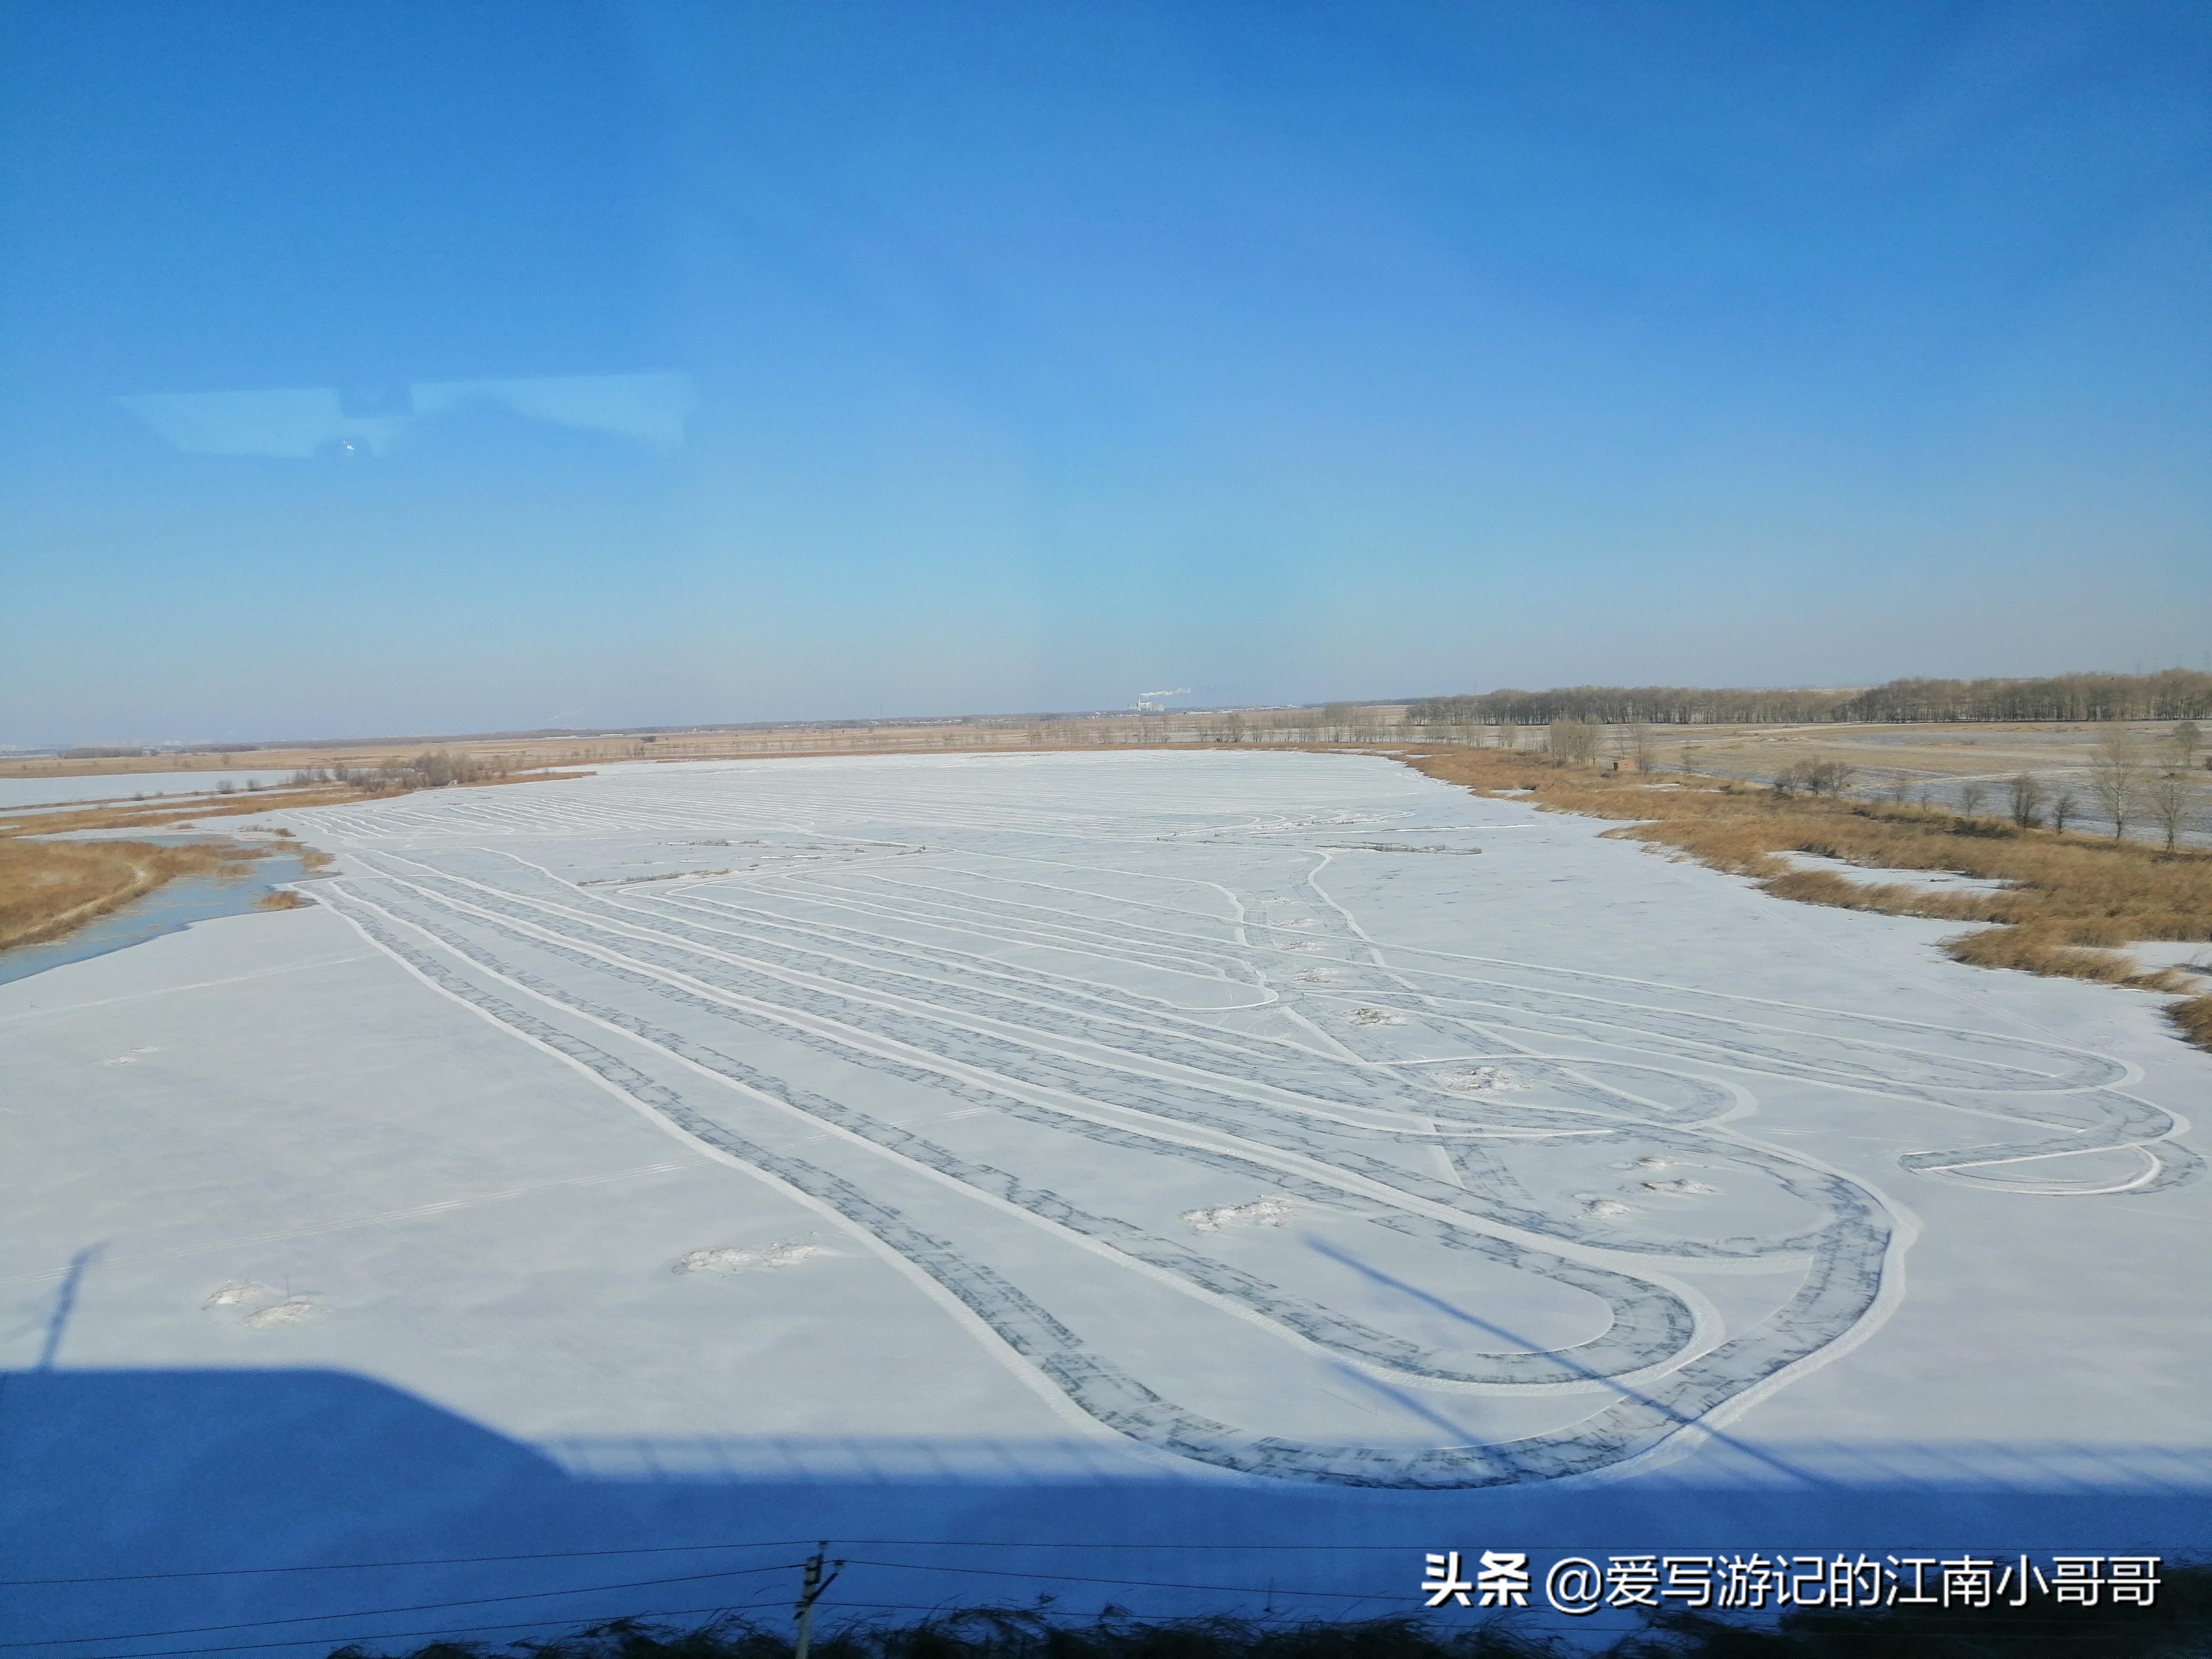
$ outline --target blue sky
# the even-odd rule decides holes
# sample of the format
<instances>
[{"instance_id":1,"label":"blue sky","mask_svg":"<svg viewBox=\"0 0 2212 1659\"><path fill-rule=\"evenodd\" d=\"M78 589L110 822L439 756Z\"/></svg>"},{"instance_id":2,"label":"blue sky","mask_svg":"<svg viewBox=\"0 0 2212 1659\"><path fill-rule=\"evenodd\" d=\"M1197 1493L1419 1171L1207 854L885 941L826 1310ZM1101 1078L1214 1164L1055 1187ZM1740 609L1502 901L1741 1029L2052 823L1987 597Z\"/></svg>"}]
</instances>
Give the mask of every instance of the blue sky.
<instances>
[{"instance_id":1,"label":"blue sky","mask_svg":"<svg viewBox=\"0 0 2212 1659\"><path fill-rule=\"evenodd\" d=\"M1307 701L1593 681L1787 684L2202 662L2212 641L2212 15L2198 5L684 4L84 4L9 7L0 69L0 743L347 734L1118 706L1160 684L1212 702Z\"/></svg>"}]
</instances>

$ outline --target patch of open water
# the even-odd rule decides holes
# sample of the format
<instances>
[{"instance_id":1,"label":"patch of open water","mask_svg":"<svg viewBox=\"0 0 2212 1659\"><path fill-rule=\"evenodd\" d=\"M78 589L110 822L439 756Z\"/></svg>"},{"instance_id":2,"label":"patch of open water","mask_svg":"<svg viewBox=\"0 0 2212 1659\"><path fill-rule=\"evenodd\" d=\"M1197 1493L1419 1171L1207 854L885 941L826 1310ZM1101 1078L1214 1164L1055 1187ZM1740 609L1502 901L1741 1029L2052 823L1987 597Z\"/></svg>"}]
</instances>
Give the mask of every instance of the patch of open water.
<instances>
[{"instance_id":1,"label":"patch of open water","mask_svg":"<svg viewBox=\"0 0 2212 1659\"><path fill-rule=\"evenodd\" d=\"M47 969L119 950L212 918L247 913L279 884L300 880L304 874L299 853L279 851L252 862L242 875L229 877L206 875L181 877L59 939L0 951L0 984L19 980ZM136 837L167 845L191 844L197 837Z\"/></svg>"}]
</instances>

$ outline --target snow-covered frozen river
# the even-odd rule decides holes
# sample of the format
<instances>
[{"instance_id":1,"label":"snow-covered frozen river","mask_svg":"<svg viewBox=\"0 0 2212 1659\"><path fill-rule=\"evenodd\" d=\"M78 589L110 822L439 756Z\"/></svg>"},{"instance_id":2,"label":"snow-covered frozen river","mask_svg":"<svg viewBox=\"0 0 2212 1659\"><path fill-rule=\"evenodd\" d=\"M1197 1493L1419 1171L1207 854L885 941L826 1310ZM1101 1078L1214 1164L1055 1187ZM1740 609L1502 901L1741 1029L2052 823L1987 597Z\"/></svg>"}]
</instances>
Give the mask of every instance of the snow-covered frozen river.
<instances>
[{"instance_id":1,"label":"snow-covered frozen river","mask_svg":"<svg viewBox=\"0 0 2212 1659\"><path fill-rule=\"evenodd\" d=\"M698 763L270 816L340 857L313 909L232 919L0 988L0 1060L9 1077L0 1437L35 1479L2 1495L15 1577L207 1571L116 1595L149 1633L243 1615L283 1620L256 1642L463 1626L394 1613L485 1582L452 1565L238 1580L224 1569L747 1544L766 1553L570 1558L508 1566L477 1622L787 1600L785 1540L881 1540L842 1586L855 1607L1029 1597L1199 1606L1173 1589L1076 1590L1047 1575L1283 1589L1302 1611L1406 1609L1424 1550L2176 1550L2212 1486L2211 1335L2193 1268L2212 1210L2186 1112L2212 1073L2141 994L1962 968L1935 951L1943 926L1793 906L1516 803L1480 800L1374 757L1139 754ZM58 1601L30 1634L107 1633ZM710 1569L763 1574L641 1590Z\"/></svg>"}]
</instances>

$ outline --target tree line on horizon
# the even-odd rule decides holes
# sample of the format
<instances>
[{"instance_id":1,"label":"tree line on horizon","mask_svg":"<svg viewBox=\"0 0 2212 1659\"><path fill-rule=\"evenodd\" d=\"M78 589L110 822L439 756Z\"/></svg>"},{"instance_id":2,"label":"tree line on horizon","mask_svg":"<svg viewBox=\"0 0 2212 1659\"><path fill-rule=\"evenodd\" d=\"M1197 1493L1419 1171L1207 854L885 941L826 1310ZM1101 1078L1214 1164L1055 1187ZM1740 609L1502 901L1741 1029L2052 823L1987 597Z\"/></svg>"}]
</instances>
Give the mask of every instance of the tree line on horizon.
<instances>
[{"instance_id":1,"label":"tree line on horizon","mask_svg":"<svg viewBox=\"0 0 2212 1659\"><path fill-rule=\"evenodd\" d=\"M1575 686L1538 691L1504 689L1487 693L1425 698L1409 703L1404 718L1411 726L1547 726L1556 721L1662 725L2153 720L2212 717L2212 673L2174 668L2148 674L2073 673L2036 678L1899 679L1866 689L1769 689Z\"/></svg>"}]
</instances>

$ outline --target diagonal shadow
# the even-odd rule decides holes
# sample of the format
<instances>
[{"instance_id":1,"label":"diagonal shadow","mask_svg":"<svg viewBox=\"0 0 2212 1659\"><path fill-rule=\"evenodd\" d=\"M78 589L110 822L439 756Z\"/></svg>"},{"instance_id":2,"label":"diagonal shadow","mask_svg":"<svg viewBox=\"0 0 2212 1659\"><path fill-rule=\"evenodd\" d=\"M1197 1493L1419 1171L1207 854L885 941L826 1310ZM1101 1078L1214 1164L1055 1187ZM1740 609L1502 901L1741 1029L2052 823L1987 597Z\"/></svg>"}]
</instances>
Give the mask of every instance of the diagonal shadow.
<instances>
[{"instance_id":1,"label":"diagonal shadow","mask_svg":"<svg viewBox=\"0 0 2212 1659\"><path fill-rule=\"evenodd\" d=\"M1369 1279L1528 1352L1550 1353L1587 1381L1600 1383L1626 1398L1662 1414L1682 1427L1695 1426L1718 1443L1794 1479L1818 1486L1831 1484L1821 1477L1759 1449L1613 1377L1603 1376L1576 1361L1570 1352L1553 1349L1469 1312L1420 1287L1398 1279L1361 1261L1324 1240L1310 1237L1306 1240L1310 1249Z\"/></svg>"},{"instance_id":2,"label":"diagonal shadow","mask_svg":"<svg viewBox=\"0 0 2212 1659\"><path fill-rule=\"evenodd\" d=\"M56 1294L53 1308L47 1321L40 1352L33 1369L42 1370L52 1370L68 1323L74 1312L79 1289L85 1273L104 1246L104 1243L86 1247L73 1256Z\"/></svg>"}]
</instances>

